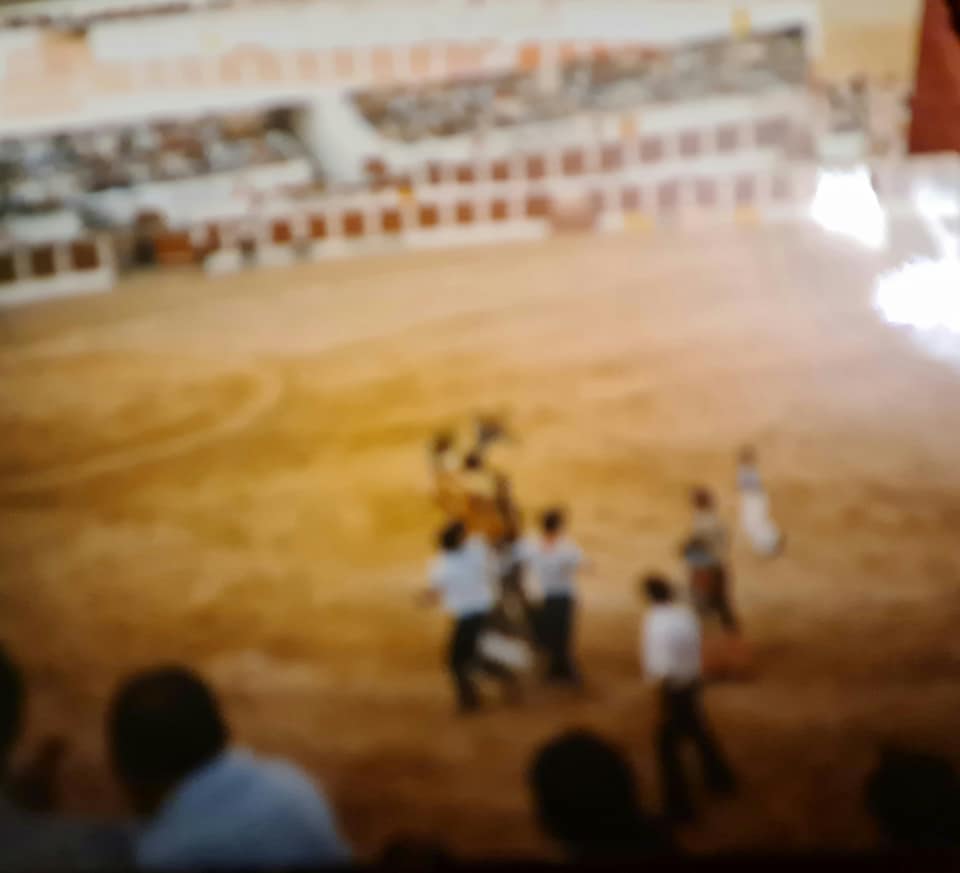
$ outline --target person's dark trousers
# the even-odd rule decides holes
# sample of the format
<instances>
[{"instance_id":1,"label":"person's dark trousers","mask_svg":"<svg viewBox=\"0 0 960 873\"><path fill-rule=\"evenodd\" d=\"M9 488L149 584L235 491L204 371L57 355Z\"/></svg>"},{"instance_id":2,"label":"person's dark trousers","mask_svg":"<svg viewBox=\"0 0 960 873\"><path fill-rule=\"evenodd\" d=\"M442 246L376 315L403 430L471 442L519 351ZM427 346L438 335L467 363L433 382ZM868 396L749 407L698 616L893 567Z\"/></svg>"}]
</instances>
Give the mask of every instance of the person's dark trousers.
<instances>
[{"instance_id":1,"label":"person's dark trousers","mask_svg":"<svg viewBox=\"0 0 960 873\"><path fill-rule=\"evenodd\" d=\"M716 568L716 579L714 591L713 607L725 629L732 633L738 633L739 625L730 601L730 591L729 578L725 569L721 566Z\"/></svg>"},{"instance_id":2,"label":"person's dark trousers","mask_svg":"<svg viewBox=\"0 0 960 873\"><path fill-rule=\"evenodd\" d=\"M456 690L458 705L461 711L469 711L477 708L480 702L476 687L471 675L473 671L479 669L505 682L512 682L514 678L510 670L481 656L478 646L481 635L488 628L489 616L483 612L457 618L449 644L449 665L452 672Z\"/></svg>"},{"instance_id":3,"label":"person's dark trousers","mask_svg":"<svg viewBox=\"0 0 960 873\"><path fill-rule=\"evenodd\" d=\"M682 743L692 741L698 755L707 787L718 794L732 792L736 785L734 774L713 737L702 710L700 684L695 682L684 686L671 686L665 683L661 688L661 710L657 741L657 749L662 797L667 818L677 821L689 820L695 814L681 758Z\"/></svg>"},{"instance_id":4,"label":"person's dark trousers","mask_svg":"<svg viewBox=\"0 0 960 873\"><path fill-rule=\"evenodd\" d=\"M739 629L739 624L730 602L729 579L725 569L721 566L716 566L709 569L710 575L709 583L705 586L695 586L694 591L694 601L697 611L704 617L716 615L724 628L731 633L736 634Z\"/></svg>"},{"instance_id":5,"label":"person's dark trousers","mask_svg":"<svg viewBox=\"0 0 960 873\"><path fill-rule=\"evenodd\" d=\"M541 608L540 625L541 639L548 656L546 678L551 681L566 682L578 682L578 676L572 660L572 637L575 608L574 598L569 595L549 595L544 600Z\"/></svg>"},{"instance_id":6,"label":"person's dark trousers","mask_svg":"<svg viewBox=\"0 0 960 873\"><path fill-rule=\"evenodd\" d=\"M501 577L501 594L499 608L501 616L501 623L505 632L520 635L536 643L536 614L524 591L522 577L522 568L518 565L511 569Z\"/></svg>"}]
</instances>

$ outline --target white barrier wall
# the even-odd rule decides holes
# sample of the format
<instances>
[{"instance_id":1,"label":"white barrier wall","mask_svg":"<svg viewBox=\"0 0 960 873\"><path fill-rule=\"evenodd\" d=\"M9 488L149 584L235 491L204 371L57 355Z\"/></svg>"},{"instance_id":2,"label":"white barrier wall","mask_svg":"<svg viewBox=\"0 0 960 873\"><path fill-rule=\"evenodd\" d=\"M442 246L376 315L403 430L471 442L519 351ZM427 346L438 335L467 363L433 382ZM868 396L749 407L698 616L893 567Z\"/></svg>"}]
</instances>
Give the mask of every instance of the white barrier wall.
<instances>
[{"instance_id":1,"label":"white barrier wall","mask_svg":"<svg viewBox=\"0 0 960 873\"><path fill-rule=\"evenodd\" d=\"M302 49L363 49L435 43L501 42L509 45L563 41L642 42L663 47L727 36L738 23L748 21L754 32L772 32L788 26L804 26L818 44L820 30L817 4L808 0L588 0L432 0L321 0L311 3L196 12L190 15L99 22L90 31L90 42L96 58L107 61L146 60L187 55L226 54L240 46L256 45L283 51ZM143 42L145 27L149 27L150 41Z\"/></svg>"},{"instance_id":2,"label":"white barrier wall","mask_svg":"<svg viewBox=\"0 0 960 873\"><path fill-rule=\"evenodd\" d=\"M154 212L163 216L167 224L173 227L189 227L199 222L242 215L250 210L250 197L257 192L271 192L286 187L307 185L313 181L313 171L307 159L288 161L254 166L241 170L179 180L139 184L129 188L121 188L85 195L84 202L118 224L132 224L139 213Z\"/></svg>"},{"instance_id":3,"label":"white barrier wall","mask_svg":"<svg viewBox=\"0 0 960 873\"><path fill-rule=\"evenodd\" d=\"M418 186L411 190L364 191L295 204L293 211L266 216L235 226L209 228L210 250L204 262L208 273L221 274L249 267L279 266L305 259L320 260L377 253L540 238L571 229L603 232L648 231L659 226L696 226L712 223L760 224L808 219L817 188L819 168L814 162L784 164L770 157L766 163L754 156L734 154L723 165L688 162L608 175L596 174L570 178ZM902 216L917 214L916 198L923 187L955 184L960 178L960 156L947 155L904 162L883 162L870 168L881 204L892 214Z\"/></svg>"},{"instance_id":4,"label":"white barrier wall","mask_svg":"<svg viewBox=\"0 0 960 873\"><path fill-rule=\"evenodd\" d=\"M105 292L112 290L116 283L116 269L111 242L104 237L35 246L15 246L0 250L0 307L16 305L63 297Z\"/></svg>"},{"instance_id":5,"label":"white barrier wall","mask_svg":"<svg viewBox=\"0 0 960 873\"><path fill-rule=\"evenodd\" d=\"M189 233L167 233L154 240L161 263L202 263L209 274L223 274L251 267L283 266L300 261L369 255L375 253L538 239L570 230L608 232L648 232L659 226L685 227L713 223L754 225L809 219L820 170L816 163L783 163L771 158L764 164L735 153L723 165L691 162L615 173L467 184L447 183L405 189L363 190L281 205L240 222L200 224ZM52 246L19 247L0 252L0 306L109 290L117 279L109 243L102 238ZM878 198L889 215L913 217L945 192L960 190L960 157L953 154L878 162L869 167Z\"/></svg>"}]
</instances>

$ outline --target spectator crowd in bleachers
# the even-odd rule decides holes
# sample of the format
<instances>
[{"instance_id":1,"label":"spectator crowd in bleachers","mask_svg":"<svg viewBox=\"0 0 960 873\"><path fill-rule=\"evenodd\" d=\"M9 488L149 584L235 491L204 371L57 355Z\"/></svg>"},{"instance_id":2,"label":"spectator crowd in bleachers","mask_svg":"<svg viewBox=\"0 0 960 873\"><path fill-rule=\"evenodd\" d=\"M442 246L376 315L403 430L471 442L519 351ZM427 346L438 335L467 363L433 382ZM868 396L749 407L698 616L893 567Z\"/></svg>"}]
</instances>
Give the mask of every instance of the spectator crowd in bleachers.
<instances>
[{"instance_id":1,"label":"spectator crowd in bleachers","mask_svg":"<svg viewBox=\"0 0 960 873\"><path fill-rule=\"evenodd\" d=\"M586 112L620 111L648 104L697 99L718 95L755 94L777 87L806 85L808 68L802 31L738 40L713 41L673 51L657 52L625 48L564 63L554 77L535 72L495 75L479 80L454 81L363 91L354 96L361 113L385 136L406 142L478 132L485 129L533 123Z\"/></svg>"},{"instance_id":2,"label":"spectator crowd in bleachers","mask_svg":"<svg viewBox=\"0 0 960 873\"><path fill-rule=\"evenodd\" d=\"M75 203L85 194L154 183L189 179L305 157L307 151L295 133L295 109L278 109L213 115L200 118L150 122L23 139L0 140L0 211L7 213L41 212Z\"/></svg>"}]
</instances>

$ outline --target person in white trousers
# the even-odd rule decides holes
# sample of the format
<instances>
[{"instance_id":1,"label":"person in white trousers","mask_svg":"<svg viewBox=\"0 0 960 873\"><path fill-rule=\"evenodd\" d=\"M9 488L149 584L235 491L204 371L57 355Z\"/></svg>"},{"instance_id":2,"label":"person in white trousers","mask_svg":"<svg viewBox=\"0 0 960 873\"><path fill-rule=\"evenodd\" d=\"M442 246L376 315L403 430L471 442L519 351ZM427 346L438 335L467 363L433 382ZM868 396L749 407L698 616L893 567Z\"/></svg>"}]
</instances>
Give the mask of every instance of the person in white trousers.
<instances>
[{"instance_id":1,"label":"person in white trousers","mask_svg":"<svg viewBox=\"0 0 960 873\"><path fill-rule=\"evenodd\" d=\"M737 483L740 496L740 521L742 530L746 535L754 552L765 557L776 556L783 548L783 535L771 515L768 497L757 467L755 453L752 448L746 447L740 451L737 473Z\"/></svg>"}]
</instances>

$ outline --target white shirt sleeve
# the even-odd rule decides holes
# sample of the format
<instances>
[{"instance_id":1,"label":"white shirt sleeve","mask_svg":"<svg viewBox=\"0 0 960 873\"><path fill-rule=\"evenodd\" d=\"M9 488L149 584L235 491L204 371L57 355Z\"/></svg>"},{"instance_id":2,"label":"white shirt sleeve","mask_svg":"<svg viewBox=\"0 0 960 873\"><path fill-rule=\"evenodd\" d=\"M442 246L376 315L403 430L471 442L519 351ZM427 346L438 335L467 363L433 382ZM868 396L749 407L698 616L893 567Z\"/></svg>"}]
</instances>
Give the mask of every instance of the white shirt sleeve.
<instances>
[{"instance_id":1,"label":"white shirt sleeve","mask_svg":"<svg viewBox=\"0 0 960 873\"><path fill-rule=\"evenodd\" d=\"M646 618L644 623L641 644L641 653L642 665L645 675L651 680L663 680L670 672L671 665L670 650L669 627L662 621L664 617L653 610Z\"/></svg>"}]
</instances>

